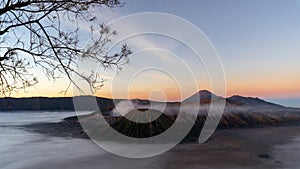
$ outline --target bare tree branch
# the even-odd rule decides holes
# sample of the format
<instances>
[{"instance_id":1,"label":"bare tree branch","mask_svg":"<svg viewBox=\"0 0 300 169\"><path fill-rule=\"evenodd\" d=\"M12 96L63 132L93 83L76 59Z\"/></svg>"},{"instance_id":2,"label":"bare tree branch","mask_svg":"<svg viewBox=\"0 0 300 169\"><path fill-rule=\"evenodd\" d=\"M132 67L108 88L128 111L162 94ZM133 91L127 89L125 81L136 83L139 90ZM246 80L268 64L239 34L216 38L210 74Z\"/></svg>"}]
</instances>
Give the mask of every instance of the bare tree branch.
<instances>
[{"instance_id":1,"label":"bare tree branch","mask_svg":"<svg viewBox=\"0 0 300 169\"><path fill-rule=\"evenodd\" d=\"M96 18L93 13L96 9L106 7L111 8L120 7L124 4L116 0L5 0L0 3L0 95L5 95L15 91L33 86L39 81L33 76L35 75L28 70L34 66L38 66L42 68L50 79L55 79L63 75L69 79L70 83L66 88L67 91L72 83L78 87L70 74L74 74L80 77L89 83L92 88L96 90L103 86L104 80L95 71L85 75L76 71L77 61L83 58L93 59L105 68L114 67L118 69L124 64L128 62L128 57L131 53L130 49L125 43L118 53L109 53L107 47L111 41L111 37L117 35L116 31L111 30L102 23L97 29L92 29L90 34L93 44L87 48L83 48L80 44L80 35L79 22L84 21L92 25ZM66 21L75 25L74 29L66 29L61 24ZM99 36L94 37L95 33Z\"/></svg>"}]
</instances>

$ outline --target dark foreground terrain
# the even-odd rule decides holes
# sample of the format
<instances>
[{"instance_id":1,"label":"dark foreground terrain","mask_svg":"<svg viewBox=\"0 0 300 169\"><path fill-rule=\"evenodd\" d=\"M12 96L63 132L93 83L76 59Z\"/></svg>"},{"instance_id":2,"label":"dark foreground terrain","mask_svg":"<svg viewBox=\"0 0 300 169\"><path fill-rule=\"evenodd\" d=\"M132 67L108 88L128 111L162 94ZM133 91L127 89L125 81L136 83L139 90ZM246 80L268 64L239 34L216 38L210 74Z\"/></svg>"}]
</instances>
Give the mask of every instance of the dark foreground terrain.
<instances>
[{"instance_id":1,"label":"dark foreground terrain","mask_svg":"<svg viewBox=\"0 0 300 169\"><path fill-rule=\"evenodd\" d=\"M119 115L111 115L113 110L105 113L95 112L90 114L79 116L68 117L57 123L35 123L24 127L35 132L48 134L53 136L82 138L88 138L86 133L80 125L88 123L91 129L104 134L106 131L106 126L102 123L108 123L113 129L126 136L138 138L146 138L155 136L167 130L176 120L183 124L188 123L193 124L193 126L182 142L196 142L207 118L209 107L209 103L201 104L201 108L195 121L190 121L189 109L186 110L186 116L177 116L176 112L182 107L186 107L190 108L196 104L188 103L181 103L181 105L176 104L168 105L163 113L152 109L142 108L130 111L125 116ZM300 109L283 107L283 106L272 104L256 98L236 98L231 100L227 100L224 112L218 124L217 130L233 129L275 127L286 126L300 125ZM136 102L134 107L144 107L148 105L148 102ZM146 123L137 122L144 119L150 121ZM104 117L105 121L100 121L100 116ZM108 142L113 140L104 140Z\"/></svg>"},{"instance_id":2,"label":"dark foreground terrain","mask_svg":"<svg viewBox=\"0 0 300 169\"><path fill-rule=\"evenodd\" d=\"M222 169L243 168L285 168L285 161L278 157L278 154L274 151L274 147L288 143L294 138L299 137L300 129L300 123L295 121L295 122L276 124L278 125L261 125L254 127L245 127L241 129L237 128L230 128L224 129L224 127L218 129L206 143L202 144L197 144L195 137L190 133L185 140L185 144L181 144L169 151L161 155L146 160L150 160L152 168L160 169L161 168L167 169L178 168L189 168L193 169L200 168L218 168ZM65 137L88 138L88 137L82 129L76 117L71 117L57 123L42 123L29 125L25 126L26 129L32 131L53 136ZM80 166L81 164L75 165L74 161L67 161L63 164L58 164L47 166L50 168L57 168L74 164L72 168ZM84 159L86 163L89 162L92 168L97 166L98 157L89 157L88 159ZM121 161L121 159L114 156L110 158ZM137 165L143 162L131 160ZM44 164L43 167L47 168Z\"/></svg>"}]
</instances>

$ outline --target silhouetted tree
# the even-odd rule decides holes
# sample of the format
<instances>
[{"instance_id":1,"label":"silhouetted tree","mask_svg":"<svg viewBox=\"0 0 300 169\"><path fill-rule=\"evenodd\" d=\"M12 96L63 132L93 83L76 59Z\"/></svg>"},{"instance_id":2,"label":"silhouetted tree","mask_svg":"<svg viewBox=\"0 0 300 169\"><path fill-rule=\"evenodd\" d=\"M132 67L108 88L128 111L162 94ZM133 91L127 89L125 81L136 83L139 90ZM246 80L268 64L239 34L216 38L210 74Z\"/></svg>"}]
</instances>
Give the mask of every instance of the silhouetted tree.
<instances>
[{"instance_id":1,"label":"silhouetted tree","mask_svg":"<svg viewBox=\"0 0 300 169\"><path fill-rule=\"evenodd\" d=\"M109 8L121 7L124 4L116 0L2 0L0 6L0 95L5 95L9 94L13 91L27 88L34 85L38 82L33 73L28 71L31 67L38 66L42 67L47 76L52 79L56 79L62 74L66 75L70 81L68 88L72 84L76 85L71 75L71 72L85 80L95 89L99 88L103 83L103 79L99 78L95 72L91 72L91 74L85 75L79 73L76 68L76 64L79 59L84 58L94 59L105 68L114 66L118 68L128 61L128 56L131 52L127 45L123 45L119 52L113 53L109 53L107 47L111 41L111 37L118 33L103 24L96 28L93 23L96 19L93 13L98 8L108 7ZM88 48L83 48L80 44L79 22L89 23L92 43ZM66 22L76 25L71 28L62 25ZM93 36L96 34L100 36Z\"/></svg>"}]
</instances>

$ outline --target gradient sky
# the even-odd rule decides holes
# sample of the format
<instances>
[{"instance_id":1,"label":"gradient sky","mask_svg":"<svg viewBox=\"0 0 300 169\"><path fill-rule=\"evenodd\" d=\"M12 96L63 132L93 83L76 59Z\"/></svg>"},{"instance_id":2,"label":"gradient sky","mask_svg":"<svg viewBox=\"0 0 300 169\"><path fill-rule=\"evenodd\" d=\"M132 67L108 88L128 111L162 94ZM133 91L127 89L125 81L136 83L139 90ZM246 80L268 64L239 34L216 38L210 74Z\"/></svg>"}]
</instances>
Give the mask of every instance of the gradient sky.
<instances>
[{"instance_id":1,"label":"gradient sky","mask_svg":"<svg viewBox=\"0 0 300 169\"><path fill-rule=\"evenodd\" d=\"M206 34L215 47L218 52L223 65L226 76L227 84L227 97L236 94L241 95L275 99L280 103L278 100L286 98L300 98L300 0L294 0L285 1L279 0L255 0L251 1L229 0L212 0L206 1L196 0L187 2L176 0L171 1L163 0L127 0L125 6L112 11L104 9L98 14L99 22L109 22L122 16L142 12L158 12L169 13L185 19L193 24ZM113 76L113 72L103 72L103 76L109 78L104 87L98 94L101 96L111 97L111 86L123 86L127 84L122 82L130 77L130 72L137 68L154 63L160 63L169 70L178 76L182 81L186 74L177 58L167 51L173 51L180 58L192 64L188 65L199 72L196 79L199 83L198 89L210 89L210 83L204 68L194 64L189 52L182 48L178 42L165 38L147 35L142 37L137 37L128 41L134 50L159 46L166 50L156 51L150 53L146 51L132 57L130 65L124 67L124 70L117 75L118 85L115 85L112 80ZM165 79L163 74L154 76L156 72L149 71L135 81L131 87L132 91L130 97L137 97L144 98L149 96L149 92L158 88L164 91L167 99L174 100L179 96L175 81L167 77ZM64 89L67 83L63 78L54 83L48 81L44 78L42 73L38 73L40 84L24 93L23 91L12 96L62 96L57 93ZM118 91L117 97L125 97L121 87L114 87L114 90ZM162 97L162 93L156 90L152 93L152 97ZM129 24L119 29L135 29ZM144 25L150 21L140 22L139 25ZM293 105L296 105L294 100ZM147 59L140 59L144 57Z\"/></svg>"}]
</instances>

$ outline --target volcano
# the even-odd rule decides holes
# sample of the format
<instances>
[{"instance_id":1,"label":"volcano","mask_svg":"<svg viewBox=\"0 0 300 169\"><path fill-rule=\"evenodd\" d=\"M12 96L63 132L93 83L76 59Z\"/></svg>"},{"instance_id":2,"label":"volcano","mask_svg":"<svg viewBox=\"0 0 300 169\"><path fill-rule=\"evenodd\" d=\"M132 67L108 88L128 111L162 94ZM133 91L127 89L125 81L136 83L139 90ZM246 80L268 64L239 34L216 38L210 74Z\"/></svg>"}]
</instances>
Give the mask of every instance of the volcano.
<instances>
[{"instance_id":1,"label":"volcano","mask_svg":"<svg viewBox=\"0 0 300 169\"><path fill-rule=\"evenodd\" d=\"M126 114L127 115L121 117L114 123L110 126L113 128L117 131L122 134L130 137L141 138L146 138L155 136L160 134L167 130L173 123L174 121L169 117L162 113L157 110L151 109L139 109L135 110L132 110Z\"/></svg>"}]
</instances>

